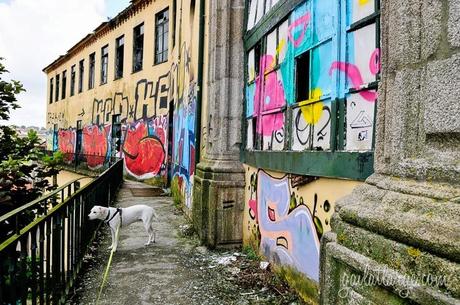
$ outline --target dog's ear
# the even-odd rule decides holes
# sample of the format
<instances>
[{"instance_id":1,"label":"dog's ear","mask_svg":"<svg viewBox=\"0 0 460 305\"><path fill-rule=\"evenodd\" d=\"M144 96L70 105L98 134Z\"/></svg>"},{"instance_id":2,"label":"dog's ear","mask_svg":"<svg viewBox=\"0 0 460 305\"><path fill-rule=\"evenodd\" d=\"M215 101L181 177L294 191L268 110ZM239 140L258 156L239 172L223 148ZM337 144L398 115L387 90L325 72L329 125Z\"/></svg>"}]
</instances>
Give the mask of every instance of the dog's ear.
<instances>
[{"instance_id":1,"label":"dog's ear","mask_svg":"<svg viewBox=\"0 0 460 305\"><path fill-rule=\"evenodd\" d=\"M102 211L102 207L99 206L99 211Z\"/></svg>"}]
</instances>

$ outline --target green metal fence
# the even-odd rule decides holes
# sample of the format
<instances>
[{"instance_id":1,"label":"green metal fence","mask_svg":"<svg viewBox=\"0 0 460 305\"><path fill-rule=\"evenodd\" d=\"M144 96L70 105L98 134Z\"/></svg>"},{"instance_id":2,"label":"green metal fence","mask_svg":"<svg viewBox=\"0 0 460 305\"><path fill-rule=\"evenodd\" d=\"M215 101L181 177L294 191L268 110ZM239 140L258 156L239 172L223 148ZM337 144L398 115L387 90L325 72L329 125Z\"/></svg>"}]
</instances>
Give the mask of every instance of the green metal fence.
<instances>
[{"instance_id":1,"label":"green metal fence","mask_svg":"<svg viewBox=\"0 0 460 305\"><path fill-rule=\"evenodd\" d=\"M89 221L87 215L94 204L106 206L110 205L122 183L123 175L123 160L119 160L93 181L81 188L78 179L71 182L49 194L0 217L0 304L22 305L29 304L60 304L64 302L67 294L79 272L83 258L98 229L100 222Z\"/></svg>"}]
</instances>

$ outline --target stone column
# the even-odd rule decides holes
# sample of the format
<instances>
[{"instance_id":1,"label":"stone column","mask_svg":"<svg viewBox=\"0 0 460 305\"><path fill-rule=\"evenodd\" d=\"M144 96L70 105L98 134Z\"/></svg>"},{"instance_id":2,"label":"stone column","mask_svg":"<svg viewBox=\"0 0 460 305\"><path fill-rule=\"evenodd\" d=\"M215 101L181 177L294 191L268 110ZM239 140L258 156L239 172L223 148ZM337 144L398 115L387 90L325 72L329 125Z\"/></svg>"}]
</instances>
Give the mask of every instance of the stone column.
<instances>
[{"instance_id":1,"label":"stone column","mask_svg":"<svg viewBox=\"0 0 460 305\"><path fill-rule=\"evenodd\" d=\"M194 187L193 218L194 224L203 242L210 247L239 244L242 239L242 212L244 208L244 170L240 158L240 148L242 140L243 86L244 67L243 61L244 57L243 40L244 0L213 0L207 1L208 9L207 23L209 35L208 47L205 53L208 58L207 64L208 81L207 112L207 133L205 154L196 168Z\"/></svg>"},{"instance_id":2,"label":"stone column","mask_svg":"<svg viewBox=\"0 0 460 305\"><path fill-rule=\"evenodd\" d=\"M460 0L410 0L406 1L386 0L381 2L382 80L379 91L375 155L375 173L349 196L338 202L332 222L332 231L322 239L321 267L321 304L459 304L460 300L460 72Z\"/></svg>"}]
</instances>

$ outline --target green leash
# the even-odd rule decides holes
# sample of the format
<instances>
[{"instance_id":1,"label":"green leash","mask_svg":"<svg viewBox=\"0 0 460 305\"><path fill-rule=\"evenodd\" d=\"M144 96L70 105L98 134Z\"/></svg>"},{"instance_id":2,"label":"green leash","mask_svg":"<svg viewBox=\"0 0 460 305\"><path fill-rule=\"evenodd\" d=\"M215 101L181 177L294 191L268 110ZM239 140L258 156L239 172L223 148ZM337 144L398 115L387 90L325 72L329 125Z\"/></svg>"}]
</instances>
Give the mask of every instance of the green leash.
<instances>
[{"instance_id":1,"label":"green leash","mask_svg":"<svg viewBox=\"0 0 460 305\"><path fill-rule=\"evenodd\" d=\"M116 249L112 248L111 251L107 266L103 276L102 282L100 288L97 299L95 304L98 305L99 303L100 297L102 293L104 287L107 281L107 279L110 268L112 261L113 255ZM116 234L115 236L117 242L118 240L119 229L121 225L121 220L120 223L117 228Z\"/></svg>"}]
</instances>

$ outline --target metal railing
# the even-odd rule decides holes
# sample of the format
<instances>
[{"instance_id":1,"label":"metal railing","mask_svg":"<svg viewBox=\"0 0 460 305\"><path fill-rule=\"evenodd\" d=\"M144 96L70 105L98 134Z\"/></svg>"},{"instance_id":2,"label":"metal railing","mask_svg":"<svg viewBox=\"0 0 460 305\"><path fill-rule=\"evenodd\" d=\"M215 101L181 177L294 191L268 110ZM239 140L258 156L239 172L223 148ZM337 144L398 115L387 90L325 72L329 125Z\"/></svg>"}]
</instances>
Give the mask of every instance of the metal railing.
<instances>
[{"instance_id":1,"label":"metal railing","mask_svg":"<svg viewBox=\"0 0 460 305\"><path fill-rule=\"evenodd\" d=\"M49 194L0 217L0 224L3 232L7 232L0 241L0 304L22 305L29 304L62 304L80 269L83 258L96 234L100 222L89 221L87 215L94 204L108 206L112 202L123 180L123 160L119 160L93 181L79 189L78 179L71 182ZM28 223L20 220L32 214L35 218Z\"/></svg>"}]
</instances>

